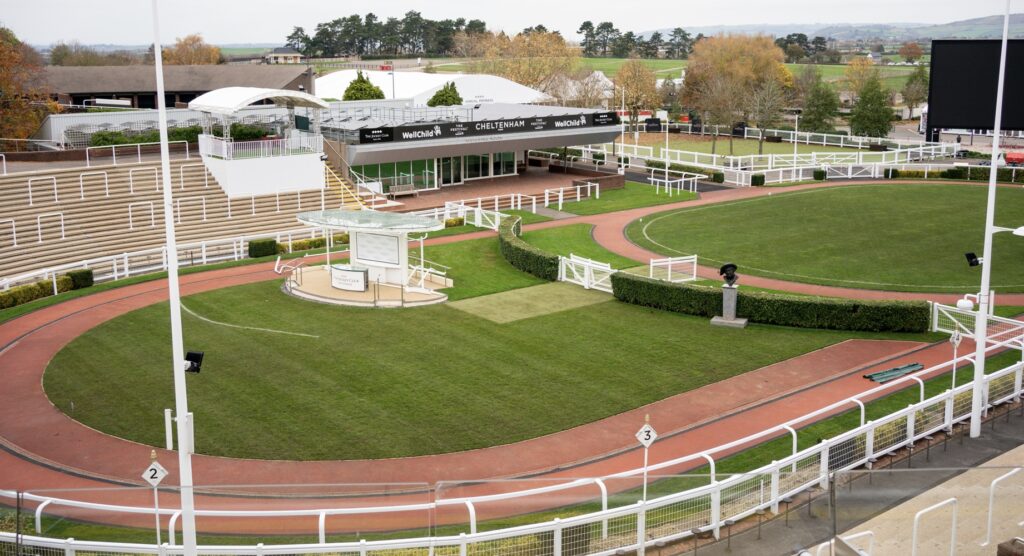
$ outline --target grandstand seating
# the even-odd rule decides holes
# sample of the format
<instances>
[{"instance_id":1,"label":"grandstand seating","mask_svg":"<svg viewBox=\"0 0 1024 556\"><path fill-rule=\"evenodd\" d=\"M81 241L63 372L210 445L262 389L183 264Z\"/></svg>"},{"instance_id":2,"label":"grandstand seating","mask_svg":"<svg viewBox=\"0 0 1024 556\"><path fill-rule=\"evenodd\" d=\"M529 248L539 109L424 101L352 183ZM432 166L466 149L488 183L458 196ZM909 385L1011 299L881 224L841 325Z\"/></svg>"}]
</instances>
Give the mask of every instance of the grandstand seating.
<instances>
[{"instance_id":1,"label":"grandstand seating","mask_svg":"<svg viewBox=\"0 0 1024 556\"><path fill-rule=\"evenodd\" d=\"M0 278L7 278L58 265L129 252L161 247L164 243L162 192L158 189L156 177L160 170L158 162L125 165L61 168L0 176ZM364 205L347 183L325 168L328 186L324 191L312 190L230 200L199 160L172 160L171 166L176 219L176 236L179 244L282 232L303 228L296 220L297 212L327 208L359 208ZM10 219L15 225L18 246L13 246ZM60 219L57 214L63 215L64 235L62 240ZM56 180L57 200L54 196L53 180Z\"/></svg>"}]
</instances>

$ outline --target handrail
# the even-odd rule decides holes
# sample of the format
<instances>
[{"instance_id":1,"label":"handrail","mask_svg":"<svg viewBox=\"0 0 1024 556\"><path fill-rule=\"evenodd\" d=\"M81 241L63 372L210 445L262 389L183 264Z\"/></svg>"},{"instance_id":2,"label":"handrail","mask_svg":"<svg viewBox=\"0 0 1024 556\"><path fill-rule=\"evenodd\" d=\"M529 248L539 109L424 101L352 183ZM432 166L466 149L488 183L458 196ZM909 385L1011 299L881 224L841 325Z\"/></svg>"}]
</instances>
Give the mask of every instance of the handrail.
<instances>
[{"instance_id":1,"label":"handrail","mask_svg":"<svg viewBox=\"0 0 1024 556\"><path fill-rule=\"evenodd\" d=\"M14 218L0 218L0 224L6 223L10 223L11 234L12 238L12 248L17 246L16 227L16 223Z\"/></svg>"},{"instance_id":2,"label":"handrail","mask_svg":"<svg viewBox=\"0 0 1024 556\"><path fill-rule=\"evenodd\" d=\"M990 543L992 536L993 518L996 487L1002 481L1011 477L1020 471L1022 469L1018 467L1008 472L993 480L990 484L989 493L988 510L986 536L984 542L980 543L980 546L985 547Z\"/></svg>"},{"instance_id":3,"label":"handrail","mask_svg":"<svg viewBox=\"0 0 1024 556\"><path fill-rule=\"evenodd\" d=\"M57 181L55 176L42 176L40 177L35 177L27 179L28 194L29 206L33 206L32 184L36 181L43 181L47 180L51 181L53 190L54 199L54 203L59 203L59 200L57 188Z\"/></svg>"},{"instance_id":4,"label":"handrail","mask_svg":"<svg viewBox=\"0 0 1024 556\"><path fill-rule=\"evenodd\" d=\"M952 527L950 529L950 556L954 556L956 552L956 545L958 514L958 507L957 498L953 497L939 502L921 510L916 513L913 522L911 556L917 556L917 550L918 528L921 517L930 512L948 505L953 505Z\"/></svg>"},{"instance_id":5,"label":"handrail","mask_svg":"<svg viewBox=\"0 0 1024 556\"><path fill-rule=\"evenodd\" d=\"M79 174L80 194L80 199L84 199L84 184L83 177L90 175L101 175L103 176L105 192L105 197L109 197L109 180L108 175L106 171L92 171L90 172L83 172Z\"/></svg>"},{"instance_id":6,"label":"handrail","mask_svg":"<svg viewBox=\"0 0 1024 556\"><path fill-rule=\"evenodd\" d=\"M86 147L86 157L87 167L91 167L91 160L90 151L95 150L110 148L112 157L112 165L117 165L117 149L124 147L136 147L137 155L137 159L136 164L142 164L141 151L141 146L160 145L162 142L145 142L143 143L137 143L97 146ZM175 144L185 144L185 159L190 159L190 154L188 141L184 140L176 140L174 141L167 141L168 146Z\"/></svg>"}]
</instances>

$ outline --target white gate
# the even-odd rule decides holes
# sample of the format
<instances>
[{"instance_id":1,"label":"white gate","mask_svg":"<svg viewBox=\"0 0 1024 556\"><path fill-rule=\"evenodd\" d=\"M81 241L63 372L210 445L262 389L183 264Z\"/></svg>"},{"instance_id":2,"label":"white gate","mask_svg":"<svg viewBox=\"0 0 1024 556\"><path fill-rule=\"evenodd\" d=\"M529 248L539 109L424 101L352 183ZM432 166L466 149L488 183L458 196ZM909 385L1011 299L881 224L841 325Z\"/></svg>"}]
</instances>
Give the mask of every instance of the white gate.
<instances>
[{"instance_id":1,"label":"white gate","mask_svg":"<svg viewBox=\"0 0 1024 556\"><path fill-rule=\"evenodd\" d=\"M611 275L616 272L609 264L581 257L580 258L571 253L569 257L560 257L559 274L558 280L576 284L582 286L586 289L592 289L612 293Z\"/></svg>"},{"instance_id":2,"label":"white gate","mask_svg":"<svg viewBox=\"0 0 1024 556\"><path fill-rule=\"evenodd\" d=\"M680 282L693 281L697 279L697 255L689 256L660 259L650 259L649 266L649 277L676 283Z\"/></svg>"},{"instance_id":3,"label":"white gate","mask_svg":"<svg viewBox=\"0 0 1024 556\"><path fill-rule=\"evenodd\" d=\"M466 224L489 229L497 231L500 225L503 216L507 216L500 212L488 210L477 207L468 206L463 203L447 202L446 201L444 211L445 218L449 218L451 214L455 217L463 218Z\"/></svg>"},{"instance_id":4,"label":"white gate","mask_svg":"<svg viewBox=\"0 0 1024 556\"><path fill-rule=\"evenodd\" d=\"M967 310L935 303L932 310L932 331L952 334L956 331L969 338L974 339L977 311ZM1024 348L1024 322L992 315L988 315L987 338L989 344L998 345L1019 349Z\"/></svg>"}]
</instances>

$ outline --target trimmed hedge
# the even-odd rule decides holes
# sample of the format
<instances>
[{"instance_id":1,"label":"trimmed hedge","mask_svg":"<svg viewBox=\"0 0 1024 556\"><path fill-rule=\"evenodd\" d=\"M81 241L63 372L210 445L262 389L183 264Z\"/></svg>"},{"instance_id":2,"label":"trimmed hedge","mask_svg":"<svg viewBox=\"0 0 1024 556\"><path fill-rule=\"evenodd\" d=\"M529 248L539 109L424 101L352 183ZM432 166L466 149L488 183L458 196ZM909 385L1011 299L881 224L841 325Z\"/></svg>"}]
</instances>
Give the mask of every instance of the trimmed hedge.
<instances>
[{"instance_id":1,"label":"trimmed hedge","mask_svg":"<svg viewBox=\"0 0 1024 556\"><path fill-rule=\"evenodd\" d=\"M660 169L665 169L665 162L658 160L648 159L643 162L647 168Z\"/></svg>"},{"instance_id":2,"label":"trimmed hedge","mask_svg":"<svg viewBox=\"0 0 1024 556\"><path fill-rule=\"evenodd\" d=\"M826 180L827 176L826 170L822 169L815 169L813 173L813 179L818 181L822 181Z\"/></svg>"},{"instance_id":3,"label":"trimmed hedge","mask_svg":"<svg viewBox=\"0 0 1024 556\"><path fill-rule=\"evenodd\" d=\"M79 270L73 270L68 272L67 275L72 281L72 289L81 289L91 287L94 283L94 275L92 269L81 269Z\"/></svg>"},{"instance_id":4,"label":"trimmed hedge","mask_svg":"<svg viewBox=\"0 0 1024 556\"><path fill-rule=\"evenodd\" d=\"M277 254L278 250L277 242L274 238L252 239L248 244L248 253L250 258L258 258Z\"/></svg>"},{"instance_id":5,"label":"trimmed hedge","mask_svg":"<svg viewBox=\"0 0 1024 556\"><path fill-rule=\"evenodd\" d=\"M559 263L559 257L555 255L542 250L520 239L521 231L521 218L505 219L499 226L498 235L501 254L511 265L520 270L549 281L554 281L558 279Z\"/></svg>"},{"instance_id":6,"label":"trimmed hedge","mask_svg":"<svg viewBox=\"0 0 1024 556\"><path fill-rule=\"evenodd\" d=\"M50 280L46 280L22 286L14 287L6 291L0 292L0 309L5 309L53 295L53 282ZM74 289L74 283L71 277L65 275L57 277L57 288L59 294Z\"/></svg>"},{"instance_id":7,"label":"trimmed hedge","mask_svg":"<svg viewBox=\"0 0 1024 556\"><path fill-rule=\"evenodd\" d=\"M927 302L887 301L869 301L775 294L762 292L745 292L740 290L737 302L737 315L757 323L794 327L881 332L924 332L928 330L930 314ZM614 296L621 301L633 304L698 316L711 317L721 314L722 296L719 288L674 283L618 272L611 277Z\"/></svg>"},{"instance_id":8,"label":"trimmed hedge","mask_svg":"<svg viewBox=\"0 0 1024 556\"><path fill-rule=\"evenodd\" d=\"M313 239L296 240L291 242L291 250L294 252L299 251L303 251L321 248L325 246L325 238L311 238ZM334 244L348 245L350 236L346 233L334 235ZM288 243L284 242L277 245L277 254L285 254L289 252Z\"/></svg>"},{"instance_id":9,"label":"trimmed hedge","mask_svg":"<svg viewBox=\"0 0 1024 556\"><path fill-rule=\"evenodd\" d=\"M753 174L751 177L751 186L763 186L765 183L765 174Z\"/></svg>"},{"instance_id":10,"label":"trimmed hedge","mask_svg":"<svg viewBox=\"0 0 1024 556\"><path fill-rule=\"evenodd\" d=\"M708 175L710 175L712 181L716 183L724 183L725 179L725 176L723 172L715 171L711 171L706 168L673 163L669 167L670 170Z\"/></svg>"},{"instance_id":11,"label":"trimmed hedge","mask_svg":"<svg viewBox=\"0 0 1024 556\"><path fill-rule=\"evenodd\" d=\"M449 218L444 221L445 225L445 228L457 227L465 224L465 219L461 217L457 217L455 218Z\"/></svg>"}]
</instances>

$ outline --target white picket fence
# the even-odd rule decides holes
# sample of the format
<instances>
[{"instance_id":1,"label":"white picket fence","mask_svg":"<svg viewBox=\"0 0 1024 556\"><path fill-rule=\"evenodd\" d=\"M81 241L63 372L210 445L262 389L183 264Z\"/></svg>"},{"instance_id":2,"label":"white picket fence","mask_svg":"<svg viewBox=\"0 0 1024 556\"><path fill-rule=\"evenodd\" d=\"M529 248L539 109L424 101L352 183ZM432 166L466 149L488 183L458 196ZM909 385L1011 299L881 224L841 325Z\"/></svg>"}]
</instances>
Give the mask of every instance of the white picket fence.
<instances>
[{"instance_id":1,"label":"white picket fence","mask_svg":"<svg viewBox=\"0 0 1024 556\"><path fill-rule=\"evenodd\" d=\"M697 273L698 259L697 255L689 255L691 256L674 257L659 259L650 259L649 264L649 277L663 280L675 283L693 281L697 279Z\"/></svg>"},{"instance_id":2,"label":"white picket fence","mask_svg":"<svg viewBox=\"0 0 1024 556\"><path fill-rule=\"evenodd\" d=\"M610 264L574 255L570 253L570 257L559 257L559 267L558 280L579 285L587 289L592 289L612 293L611 277L616 271Z\"/></svg>"}]
</instances>

